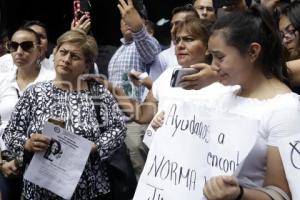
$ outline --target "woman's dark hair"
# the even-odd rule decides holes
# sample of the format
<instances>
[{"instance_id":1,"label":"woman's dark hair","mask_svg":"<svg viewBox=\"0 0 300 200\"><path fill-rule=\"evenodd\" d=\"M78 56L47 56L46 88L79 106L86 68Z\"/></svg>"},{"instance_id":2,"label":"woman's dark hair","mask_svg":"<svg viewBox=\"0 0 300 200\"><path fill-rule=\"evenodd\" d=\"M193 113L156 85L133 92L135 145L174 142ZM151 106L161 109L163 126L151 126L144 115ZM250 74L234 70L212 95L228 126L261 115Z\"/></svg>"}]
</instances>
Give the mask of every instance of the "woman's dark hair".
<instances>
[{"instance_id":1,"label":"woman's dark hair","mask_svg":"<svg viewBox=\"0 0 300 200\"><path fill-rule=\"evenodd\" d=\"M42 156L45 158L51 161L52 161L54 160L50 158L51 153L52 154L55 155L61 153L61 146L60 142L54 139L51 139L49 145L49 146L46 151L44 155ZM52 153L52 148L54 143L57 144L57 148L54 153L53 151Z\"/></svg>"},{"instance_id":2,"label":"woman's dark hair","mask_svg":"<svg viewBox=\"0 0 300 200\"><path fill-rule=\"evenodd\" d=\"M41 44L41 40L40 37L36 32L29 28L25 27L21 27L16 31L15 32L15 33L19 31L25 31L31 33L35 36L36 40L36 42L39 46Z\"/></svg>"},{"instance_id":3,"label":"woman's dark hair","mask_svg":"<svg viewBox=\"0 0 300 200\"><path fill-rule=\"evenodd\" d=\"M286 6L281 10L281 15L287 16L294 28L300 33L300 1L296 1L298 0L292 2Z\"/></svg>"},{"instance_id":4,"label":"woman's dark hair","mask_svg":"<svg viewBox=\"0 0 300 200\"><path fill-rule=\"evenodd\" d=\"M50 146L52 150L52 146L55 144L53 143L57 144L57 149L55 150L56 151L51 153L55 155L59 153L60 153L61 149L61 145L60 142L54 139L51 139L50 142L49 146Z\"/></svg>"},{"instance_id":5,"label":"woman's dark hair","mask_svg":"<svg viewBox=\"0 0 300 200\"><path fill-rule=\"evenodd\" d=\"M212 26L212 33L219 32L223 35L227 44L234 47L238 49L241 54L245 54L248 53L250 44L254 42L261 44L261 51L257 61L257 64L262 67L262 70L266 77L270 78L274 76L285 83L289 85L288 70L285 62L284 51L277 24L270 13L266 9L259 5L255 4L244 13L236 12L232 12L221 17L217 19L216 23Z\"/></svg>"},{"instance_id":6,"label":"woman's dark hair","mask_svg":"<svg viewBox=\"0 0 300 200\"><path fill-rule=\"evenodd\" d=\"M41 27L45 30L47 39L48 37L48 33L47 28L45 24L37 20L27 20L26 22L25 20L21 26L23 27L30 28L32 26L36 25Z\"/></svg>"}]
</instances>

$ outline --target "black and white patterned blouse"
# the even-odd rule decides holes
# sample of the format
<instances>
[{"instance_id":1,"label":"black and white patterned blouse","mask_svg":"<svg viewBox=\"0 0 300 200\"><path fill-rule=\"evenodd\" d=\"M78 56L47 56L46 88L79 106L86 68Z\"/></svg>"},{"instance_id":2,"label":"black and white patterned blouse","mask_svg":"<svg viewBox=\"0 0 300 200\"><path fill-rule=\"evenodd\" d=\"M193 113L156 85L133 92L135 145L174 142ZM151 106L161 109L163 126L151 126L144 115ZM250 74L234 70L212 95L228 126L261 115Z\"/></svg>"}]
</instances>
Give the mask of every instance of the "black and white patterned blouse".
<instances>
[{"instance_id":1,"label":"black and white patterned blouse","mask_svg":"<svg viewBox=\"0 0 300 200\"><path fill-rule=\"evenodd\" d=\"M89 90L75 91L66 91L58 88L51 82L43 82L35 85L27 90L20 99L4 132L3 138L11 154L26 166L30 161L23 158L27 156L28 152L24 151L25 142L31 133L41 133L44 123L50 118L54 118L63 119L66 123L66 129L78 135L80 135L95 143L97 147L97 153L91 153L79 182L72 198L80 200L95 198L110 191L106 166L102 161L109 157L120 145L124 141L126 130L122 115L117 103L111 93L102 86L95 83L90 84ZM24 180L24 186L23 190L25 198L37 200L42 199L62 199L49 191L39 187L28 181ZM100 113L101 119L99 124L97 119L93 101L91 97L92 93L98 99L100 107Z\"/></svg>"}]
</instances>

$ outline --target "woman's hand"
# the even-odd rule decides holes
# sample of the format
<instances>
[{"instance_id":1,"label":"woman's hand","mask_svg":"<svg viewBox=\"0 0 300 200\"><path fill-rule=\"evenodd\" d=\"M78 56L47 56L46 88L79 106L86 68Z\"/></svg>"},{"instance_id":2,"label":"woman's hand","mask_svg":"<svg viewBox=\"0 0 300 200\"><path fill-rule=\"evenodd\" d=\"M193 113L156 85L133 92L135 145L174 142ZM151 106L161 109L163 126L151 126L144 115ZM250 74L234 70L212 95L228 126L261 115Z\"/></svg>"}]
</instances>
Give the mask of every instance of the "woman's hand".
<instances>
[{"instance_id":1,"label":"woman's hand","mask_svg":"<svg viewBox=\"0 0 300 200\"><path fill-rule=\"evenodd\" d=\"M89 31L91 27L91 21L90 17L86 15L82 15L80 19L77 22L74 18L71 24L71 30L79 29L83 31L87 34Z\"/></svg>"},{"instance_id":2,"label":"woman's hand","mask_svg":"<svg viewBox=\"0 0 300 200\"><path fill-rule=\"evenodd\" d=\"M197 90L207 86L217 81L217 73L211 69L211 66L207 64L203 63L200 63L193 65L190 67L194 68L200 72L190 75L184 76L180 82L183 88L186 89L193 89Z\"/></svg>"},{"instance_id":3,"label":"woman's hand","mask_svg":"<svg viewBox=\"0 0 300 200\"><path fill-rule=\"evenodd\" d=\"M155 116L151 122L151 125L154 130L158 129L159 128L163 125L164 121L164 113L165 115L164 111L160 112L159 114L155 115Z\"/></svg>"},{"instance_id":4,"label":"woman's hand","mask_svg":"<svg viewBox=\"0 0 300 200\"><path fill-rule=\"evenodd\" d=\"M241 191L240 190L239 183L237 178L233 176L217 176L212 178L206 182L203 191L203 193L208 200L233 200L237 198Z\"/></svg>"},{"instance_id":5,"label":"woman's hand","mask_svg":"<svg viewBox=\"0 0 300 200\"><path fill-rule=\"evenodd\" d=\"M44 151L48 148L50 141L50 139L46 136L42 134L34 133L29 136L31 137L27 139L25 145L25 150L29 151L30 152L35 152Z\"/></svg>"},{"instance_id":6,"label":"woman's hand","mask_svg":"<svg viewBox=\"0 0 300 200\"><path fill-rule=\"evenodd\" d=\"M15 160L11 160L11 161L6 162L2 165L1 169L2 175L3 173L4 177L7 177L11 175L18 175L19 173L18 167L15 162Z\"/></svg>"}]
</instances>

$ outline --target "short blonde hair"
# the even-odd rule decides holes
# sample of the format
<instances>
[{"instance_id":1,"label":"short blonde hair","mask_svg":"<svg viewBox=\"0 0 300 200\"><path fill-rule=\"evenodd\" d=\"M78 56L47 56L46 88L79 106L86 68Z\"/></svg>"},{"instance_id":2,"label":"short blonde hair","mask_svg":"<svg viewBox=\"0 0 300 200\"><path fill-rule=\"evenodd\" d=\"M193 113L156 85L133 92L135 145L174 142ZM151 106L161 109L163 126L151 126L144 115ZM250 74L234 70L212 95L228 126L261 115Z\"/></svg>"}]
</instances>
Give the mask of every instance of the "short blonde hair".
<instances>
[{"instance_id":1,"label":"short blonde hair","mask_svg":"<svg viewBox=\"0 0 300 200\"><path fill-rule=\"evenodd\" d=\"M92 66L96 59L98 54L98 49L96 40L91 36L87 35L84 31L79 30L75 29L77 30L71 30L66 32L60 36L57 40L56 48L54 50L54 55L63 43L70 43L79 45L82 52L85 58L85 61L89 67Z\"/></svg>"}]
</instances>

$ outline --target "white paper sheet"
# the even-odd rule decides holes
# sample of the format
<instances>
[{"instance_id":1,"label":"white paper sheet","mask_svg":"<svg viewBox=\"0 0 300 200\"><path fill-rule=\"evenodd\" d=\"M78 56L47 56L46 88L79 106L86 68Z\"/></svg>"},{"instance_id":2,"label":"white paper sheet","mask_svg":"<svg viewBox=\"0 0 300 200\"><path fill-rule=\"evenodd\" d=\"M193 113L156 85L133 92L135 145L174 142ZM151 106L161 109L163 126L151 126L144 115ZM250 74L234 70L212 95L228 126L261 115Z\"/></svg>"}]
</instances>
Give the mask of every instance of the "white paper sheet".
<instances>
[{"instance_id":1,"label":"white paper sheet","mask_svg":"<svg viewBox=\"0 0 300 200\"><path fill-rule=\"evenodd\" d=\"M280 151L281 156L289 186L290 190L292 194L292 199L296 200L300 199L299 181L300 179L300 132L299 134L291 137L287 137L287 138L281 140L278 146Z\"/></svg>"},{"instance_id":2,"label":"white paper sheet","mask_svg":"<svg viewBox=\"0 0 300 200\"><path fill-rule=\"evenodd\" d=\"M65 199L71 199L72 196L81 176L92 148L92 142L80 136L74 134L60 127L47 122L44 124L43 134L44 134L51 138L51 142L46 152L41 152L35 153L25 173L24 178L29 181L58 195Z\"/></svg>"}]
</instances>

